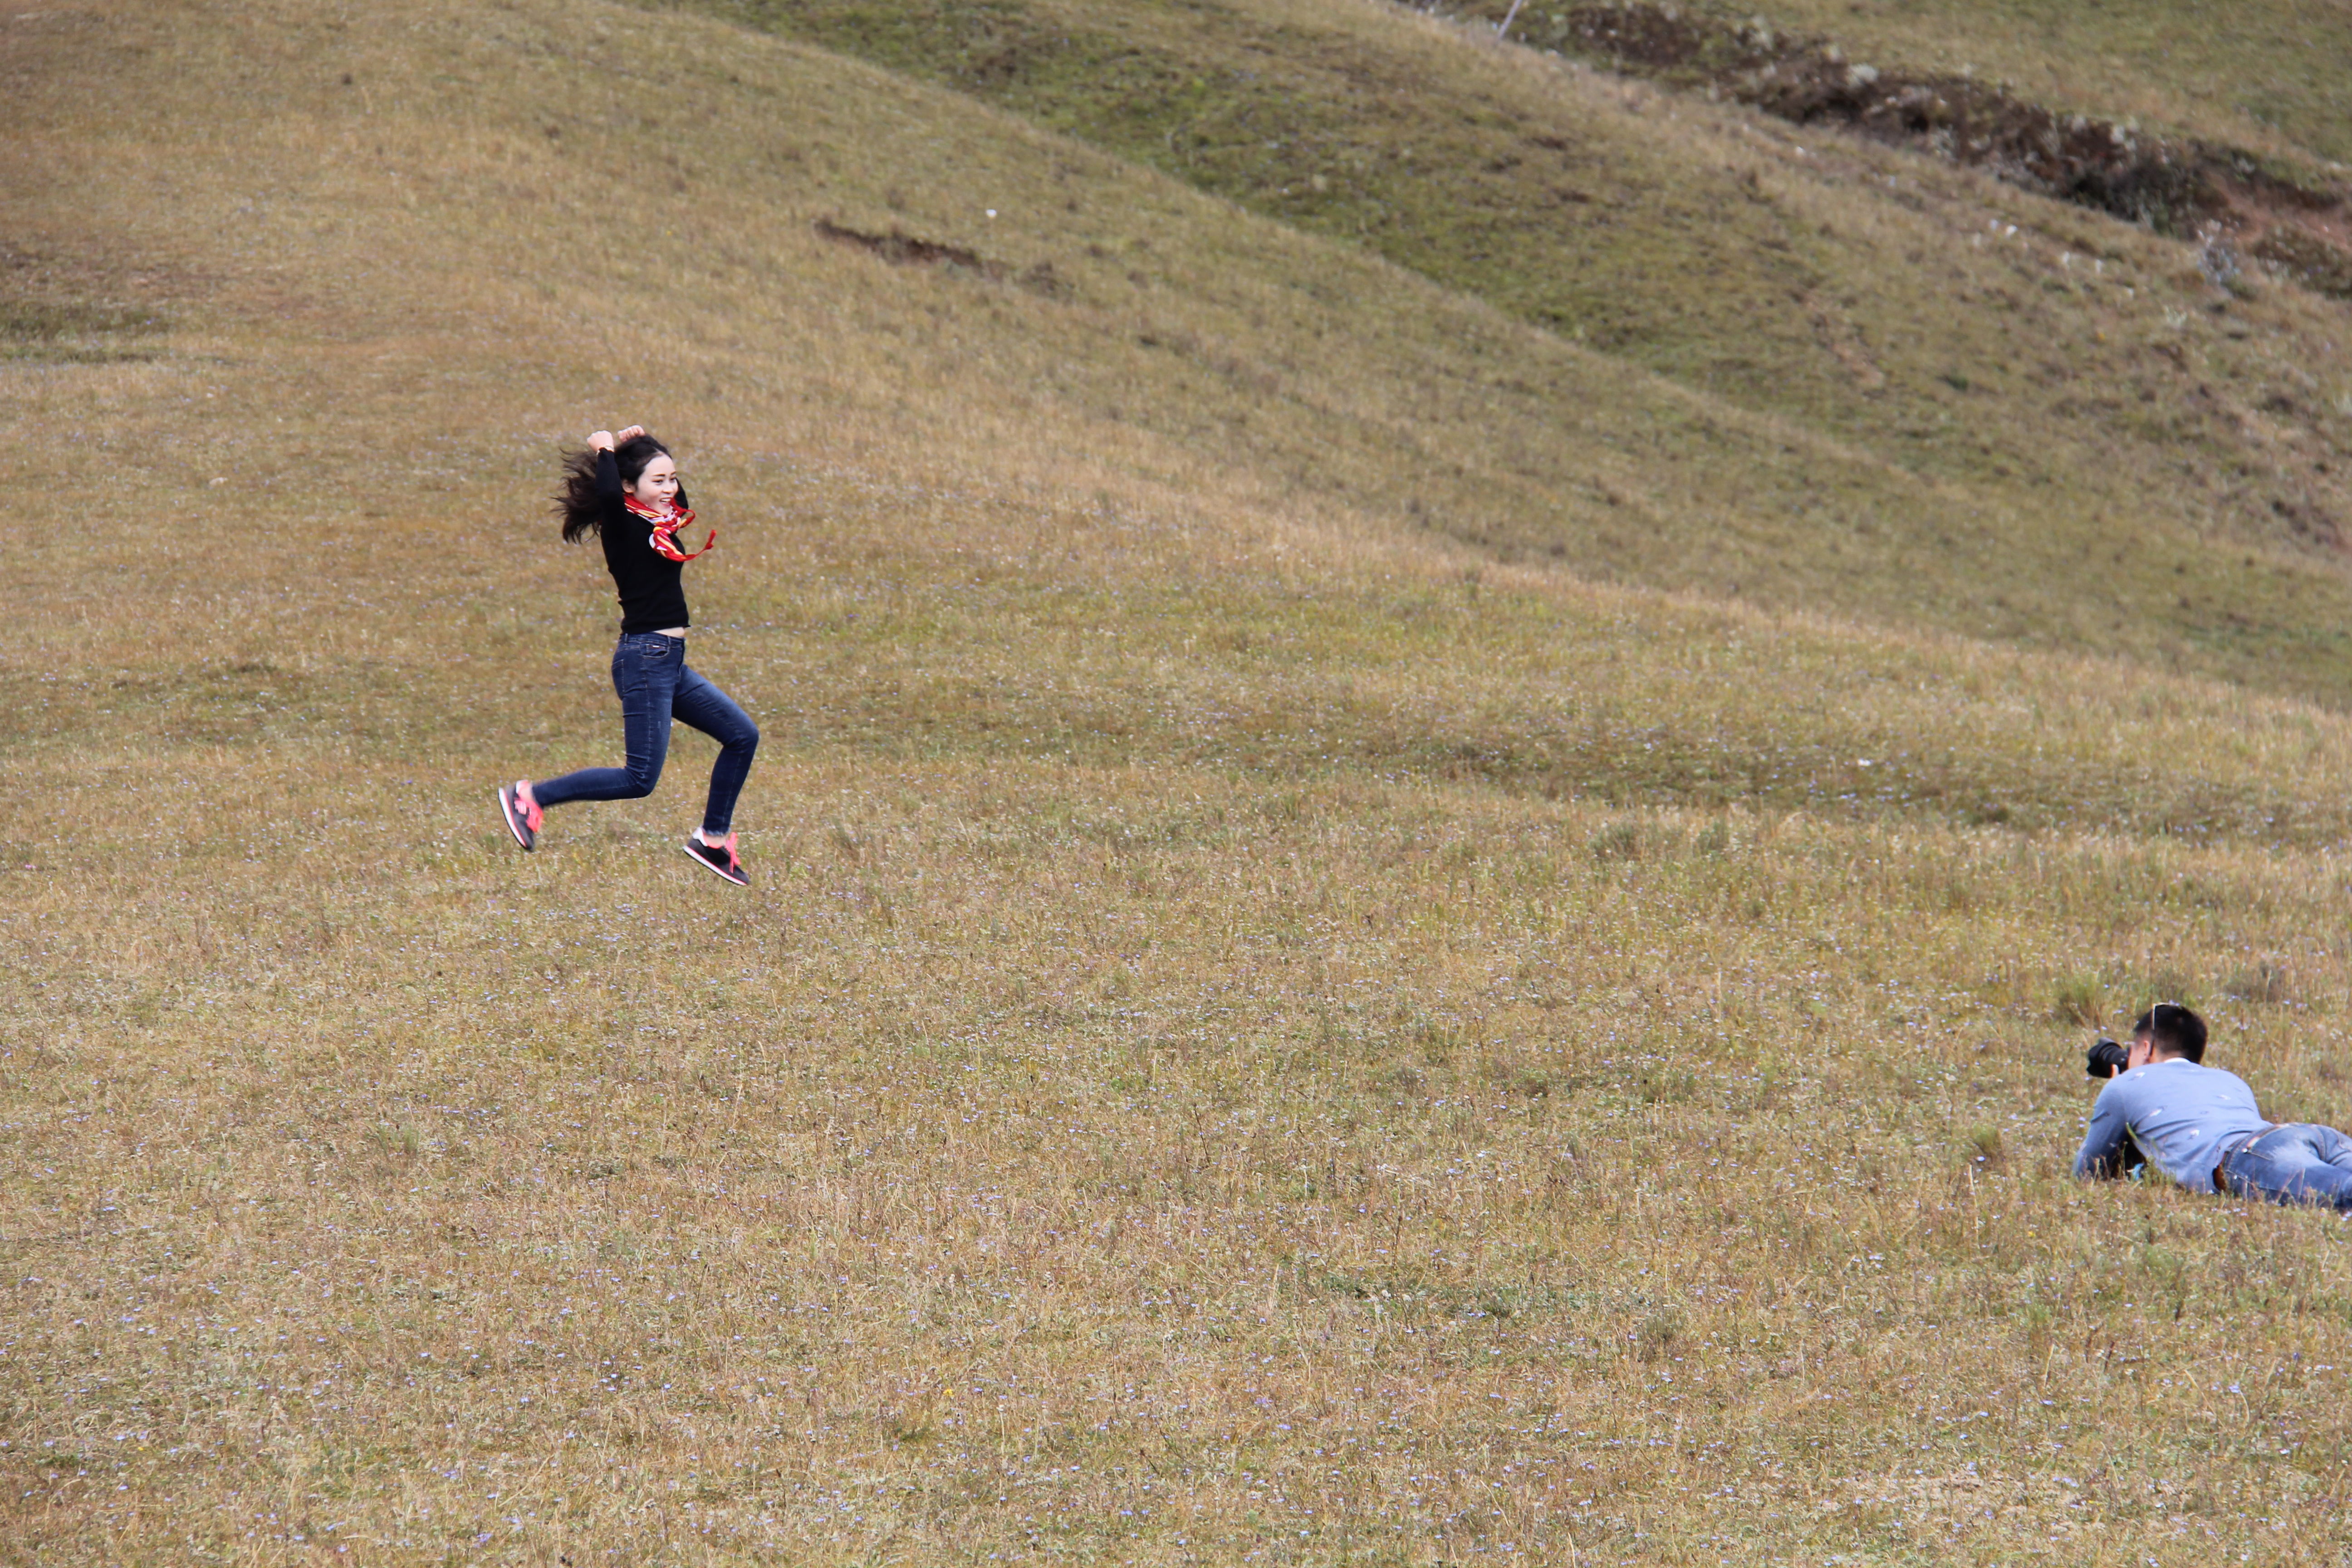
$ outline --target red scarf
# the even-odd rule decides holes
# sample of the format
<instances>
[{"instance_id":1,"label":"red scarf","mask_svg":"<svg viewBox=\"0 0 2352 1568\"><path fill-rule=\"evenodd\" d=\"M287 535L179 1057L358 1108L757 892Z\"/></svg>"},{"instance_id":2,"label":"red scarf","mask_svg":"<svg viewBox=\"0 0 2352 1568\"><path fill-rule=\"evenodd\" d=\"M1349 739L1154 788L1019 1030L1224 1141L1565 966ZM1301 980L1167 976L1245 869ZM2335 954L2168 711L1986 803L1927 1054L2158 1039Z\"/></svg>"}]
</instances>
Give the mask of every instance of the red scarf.
<instances>
[{"instance_id":1,"label":"red scarf","mask_svg":"<svg viewBox=\"0 0 2352 1568\"><path fill-rule=\"evenodd\" d=\"M635 496L624 495L625 510L652 525L650 546L656 553L673 562L686 563L709 552L715 546L716 530L711 528L705 544L699 551L681 552L676 542L677 531L691 525L696 519L692 509L677 510L667 513L660 512L638 500Z\"/></svg>"}]
</instances>

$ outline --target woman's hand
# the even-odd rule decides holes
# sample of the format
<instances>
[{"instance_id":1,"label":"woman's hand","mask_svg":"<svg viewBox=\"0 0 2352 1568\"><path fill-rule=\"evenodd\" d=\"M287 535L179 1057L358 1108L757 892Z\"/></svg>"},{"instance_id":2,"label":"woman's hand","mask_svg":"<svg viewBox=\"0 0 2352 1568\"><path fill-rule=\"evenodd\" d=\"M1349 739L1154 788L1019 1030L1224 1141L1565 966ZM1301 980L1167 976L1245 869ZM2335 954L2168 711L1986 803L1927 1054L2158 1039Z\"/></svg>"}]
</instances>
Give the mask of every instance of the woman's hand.
<instances>
[{"instance_id":1,"label":"woman's hand","mask_svg":"<svg viewBox=\"0 0 2352 1568\"><path fill-rule=\"evenodd\" d=\"M614 449L615 440L612 431L599 430L591 434L587 438L587 444L591 450L610 452Z\"/></svg>"},{"instance_id":2,"label":"woman's hand","mask_svg":"<svg viewBox=\"0 0 2352 1568\"><path fill-rule=\"evenodd\" d=\"M645 426L635 425L632 425L620 431L617 437L618 441L625 443L646 434Z\"/></svg>"}]
</instances>

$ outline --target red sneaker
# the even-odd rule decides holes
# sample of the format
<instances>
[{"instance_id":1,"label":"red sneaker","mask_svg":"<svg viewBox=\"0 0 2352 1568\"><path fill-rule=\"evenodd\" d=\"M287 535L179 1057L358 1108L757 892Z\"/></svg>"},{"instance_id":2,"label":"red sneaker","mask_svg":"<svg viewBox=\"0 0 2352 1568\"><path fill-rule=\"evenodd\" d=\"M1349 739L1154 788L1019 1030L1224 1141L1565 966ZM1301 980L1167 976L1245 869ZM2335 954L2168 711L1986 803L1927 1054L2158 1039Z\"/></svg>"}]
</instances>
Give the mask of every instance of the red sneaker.
<instances>
[{"instance_id":1,"label":"red sneaker","mask_svg":"<svg viewBox=\"0 0 2352 1568\"><path fill-rule=\"evenodd\" d=\"M685 852L698 864L722 879L737 886L748 886L749 878L741 867L736 847L736 837L731 831L726 837L715 843L706 843L698 837L690 837L683 846Z\"/></svg>"},{"instance_id":2,"label":"red sneaker","mask_svg":"<svg viewBox=\"0 0 2352 1568\"><path fill-rule=\"evenodd\" d=\"M506 825L521 848L527 852L534 850L543 818L542 808L521 794L530 781L518 781L515 784L499 787L498 797Z\"/></svg>"}]
</instances>

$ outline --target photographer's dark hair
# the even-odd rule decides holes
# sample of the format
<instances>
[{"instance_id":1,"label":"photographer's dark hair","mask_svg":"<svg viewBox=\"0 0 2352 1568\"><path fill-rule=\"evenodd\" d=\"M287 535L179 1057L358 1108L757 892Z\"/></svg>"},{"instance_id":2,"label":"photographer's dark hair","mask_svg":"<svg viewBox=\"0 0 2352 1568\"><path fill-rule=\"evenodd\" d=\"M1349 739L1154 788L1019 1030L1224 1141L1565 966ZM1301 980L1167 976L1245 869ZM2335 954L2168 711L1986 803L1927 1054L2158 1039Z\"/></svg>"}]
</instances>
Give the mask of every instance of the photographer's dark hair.
<instances>
[{"instance_id":1,"label":"photographer's dark hair","mask_svg":"<svg viewBox=\"0 0 2352 1568\"><path fill-rule=\"evenodd\" d=\"M565 459L562 489L554 498L557 511L562 520L562 537L566 543L576 543L585 537L600 532L605 501L598 494L596 479L598 452L592 447L570 454ZM650 435L638 435L614 448L615 463L624 486L634 483L656 455L671 455L667 447ZM680 505L685 504L681 489Z\"/></svg>"},{"instance_id":2,"label":"photographer's dark hair","mask_svg":"<svg viewBox=\"0 0 2352 1568\"><path fill-rule=\"evenodd\" d=\"M2208 1036L2205 1023L2194 1011L2174 1003L2159 1003L2142 1015L2134 1025L2134 1035L2149 1037L2159 1058L2174 1057L2201 1064Z\"/></svg>"}]
</instances>

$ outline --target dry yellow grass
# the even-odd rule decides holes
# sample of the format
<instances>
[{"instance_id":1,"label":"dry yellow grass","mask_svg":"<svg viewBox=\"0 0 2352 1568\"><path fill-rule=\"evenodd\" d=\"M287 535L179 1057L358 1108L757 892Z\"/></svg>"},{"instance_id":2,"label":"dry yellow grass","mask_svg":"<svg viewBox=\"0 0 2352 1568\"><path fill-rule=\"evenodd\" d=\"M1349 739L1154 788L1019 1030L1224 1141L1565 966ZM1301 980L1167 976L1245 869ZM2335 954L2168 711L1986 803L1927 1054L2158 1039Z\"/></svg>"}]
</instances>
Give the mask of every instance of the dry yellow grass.
<instances>
[{"instance_id":1,"label":"dry yellow grass","mask_svg":"<svg viewBox=\"0 0 2352 1568\"><path fill-rule=\"evenodd\" d=\"M341 15L289 5L48 12L0 31L14 98L0 208L47 326L0 370L6 448L39 458L10 541L0 1101L13 1177L0 1192L0 1537L23 1562L1419 1561L2316 1561L2342 1553L2352 1281L2336 1222L2063 1179L2084 1107L2081 1026L2167 990L2200 1001L2274 1114L2347 1120L2344 807L2352 720L2208 682L1609 587L1441 551L1349 500L1385 482L1377 433L1320 465L1214 432L1234 377L1177 374L1021 288L886 268L809 232L855 169L887 159L915 200L1118 201L1156 320L1202 336L1336 273L1409 283L938 95L709 24L531 3ZM653 801L557 813L544 854L514 855L488 810L495 781L611 754L603 574L539 512L561 441L632 416L678 437L722 549L696 571L697 657L768 731L742 814L754 891L722 889L676 856L705 752L689 740ZM1403 324L1306 302L1298 376L1371 400L1487 316ZM1642 377L1574 355L1561 374L1663 399Z\"/></svg>"}]
</instances>

